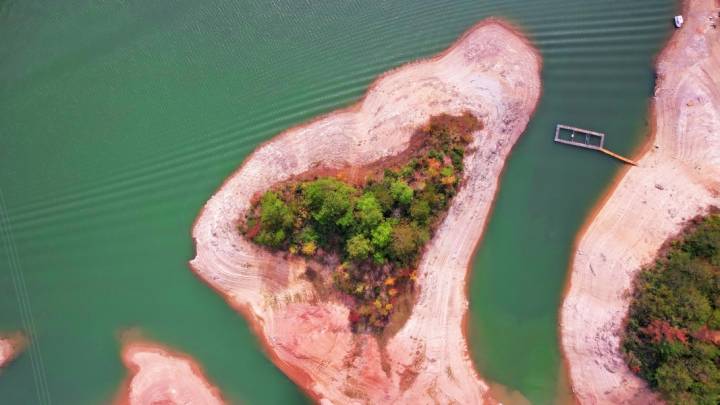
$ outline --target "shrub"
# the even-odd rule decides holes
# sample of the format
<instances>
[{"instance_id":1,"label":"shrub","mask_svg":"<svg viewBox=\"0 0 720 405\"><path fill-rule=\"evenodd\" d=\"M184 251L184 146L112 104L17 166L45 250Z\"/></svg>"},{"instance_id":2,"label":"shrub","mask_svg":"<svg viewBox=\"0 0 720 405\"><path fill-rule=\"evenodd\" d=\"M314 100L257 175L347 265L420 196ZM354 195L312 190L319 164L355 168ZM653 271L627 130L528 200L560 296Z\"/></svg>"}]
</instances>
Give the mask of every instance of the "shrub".
<instances>
[{"instance_id":1,"label":"shrub","mask_svg":"<svg viewBox=\"0 0 720 405\"><path fill-rule=\"evenodd\" d=\"M368 231L375 228L383 219L383 212L374 194L370 192L366 192L357 200L356 208L358 223L361 230Z\"/></svg>"},{"instance_id":2,"label":"shrub","mask_svg":"<svg viewBox=\"0 0 720 405\"><path fill-rule=\"evenodd\" d=\"M384 221L377 226L371 233L372 241L373 246L378 250L385 249L389 244L391 240L392 229L392 225L390 221Z\"/></svg>"},{"instance_id":3,"label":"shrub","mask_svg":"<svg viewBox=\"0 0 720 405\"><path fill-rule=\"evenodd\" d=\"M254 241L262 245L270 246L275 248L280 247L286 242L286 234L284 230L280 229L281 230L274 231L264 230L260 231L258 235L254 239Z\"/></svg>"},{"instance_id":4,"label":"shrub","mask_svg":"<svg viewBox=\"0 0 720 405\"><path fill-rule=\"evenodd\" d=\"M350 259L353 260L363 260L367 258L371 254L373 250L372 246L370 242L365 236L361 234L357 234L348 240L346 250Z\"/></svg>"},{"instance_id":5,"label":"shrub","mask_svg":"<svg viewBox=\"0 0 720 405\"><path fill-rule=\"evenodd\" d=\"M382 210L385 213L389 212L393 207L394 201L392 194L390 193L389 186L388 182L382 182L380 183L375 183L368 187L368 192L370 192L374 195Z\"/></svg>"},{"instance_id":6,"label":"shrub","mask_svg":"<svg viewBox=\"0 0 720 405\"><path fill-rule=\"evenodd\" d=\"M275 230L287 229L292 225L294 217L290 209L286 203L280 199L276 192L268 192L263 197L260 204L261 206L261 223L264 229Z\"/></svg>"},{"instance_id":7,"label":"shrub","mask_svg":"<svg viewBox=\"0 0 720 405\"><path fill-rule=\"evenodd\" d=\"M390 192L393 197L400 205L407 206L412 202L414 193L412 188L403 180L396 180L391 183Z\"/></svg>"},{"instance_id":8,"label":"shrub","mask_svg":"<svg viewBox=\"0 0 720 405\"><path fill-rule=\"evenodd\" d=\"M410 214L413 219L421 223L425 223L431 214L431 210L428 202L422 199L415 199L412 203L410 207Z\"/></svg>"},{"instance_id":9,"label":"shrub","mask_svg":"<svg viewBox=\"0 0 720 405\"><path fill-rule=\"evenodd\" d=\"M406 262L416 254L422 239L417 229L409 223L400 223L393 227L392 234L391 250L394 257L402 262Z\"/></svg>"},{"instance_id":10,"label":"shrub","mask_svg":"<svg viewBox=\"0 0 720 405\"><path fill-rule=\"evenodd\" d=\"M304 255L309 256L314 255L317 249L317 245L313 241L309 241L304 243L303 243L301 251Z\"/></svg>"},{"instance_id":11,"label":"shrub","mask_svg":"<svg viewBox=\"0 0 720 405\"><path fill-rule=\"evenodd\" d=\"M355 199L354 197L357 192L355 188L341 181L331 178L322 178L315 181L303 184L302 190L304 203L310 210L311 214L321 227L332 230L336 227L344 229L350 226L353 222L353 217L352 212Z\"/></svg>"}]
</instances>

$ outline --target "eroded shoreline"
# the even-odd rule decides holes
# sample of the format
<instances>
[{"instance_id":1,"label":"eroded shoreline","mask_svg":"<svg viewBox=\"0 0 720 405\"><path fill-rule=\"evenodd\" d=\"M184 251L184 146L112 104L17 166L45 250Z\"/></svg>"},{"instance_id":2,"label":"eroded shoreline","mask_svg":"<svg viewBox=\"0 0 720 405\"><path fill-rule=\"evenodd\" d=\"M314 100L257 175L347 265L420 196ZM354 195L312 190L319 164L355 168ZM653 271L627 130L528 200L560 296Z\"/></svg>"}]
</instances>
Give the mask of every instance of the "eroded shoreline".
<instances>
[{"instance_id":1,"label":"eroded shoreline","mask_svg":"<svg viewBox=\"0 0 720 405\"><path fill-rule=\"evenodd\" d=\"M378 77L361 101L352 107L325 116L285 132L259 147L223 185L205 206L192 228L198 256L190 262L194 272L248 319L273 362L317 401L345 403L374 402L421 402L430 396L441 402L480 403L486 400L488 388L476 373L468 354L463 323L467 314L466 281L470 259L483 230L507 155L527 124L540 96L540 57L520 34L496 20L487 20L473 27L446 51L432 59L411 63ZM465 158L466 174L464 188L458 193L418 267L419 294L413 311L405 325L387 343L383 354L374 339L366 335L354 335L348 329L347 308L331 303L317 301L311 285L300 276L305 272L302 259L287 260L263 250L240 237L235 226L255 193L321 164L331 168L358 167L404 150L412 132L432 115L441 113L458 114L467 109L485 122L485 128L474 135L475 152Z\"/></svg>"},{"instance_id":2,"label":"eroded shoreline","mask_svg":"<svg viewBox=\"0 0 720 405\"><path fill-rule=\"evenodd\" d=\"M716 130L720 125L720 33L712 24L718 24L719 6L713 0L685 1L683 11L686 22L682 29L676 31L657 59L658 77L650 113L651 135L640 153L639 166L622 171L594 209L578 235L564 300L560 310L561 345L568 365L573 391L581 403L651 403L658 400L643 381L630 371L622 358L620 343L634 277L641 268L654 260L659 249L667 239L679 233L687 220L707 212L710 206L720 205L720 135Z\"/></svg>"},{"instance_id":3,"label":"eroded shoreline","mask_svg":"<svg viewBox=\"0 0 720 405\"><path fill-rule=\"evenodd\" d=\"M221 405L225 403L218 389L207 380L202 369L196 361L187 355L178 352L158 343L138 338L125 338L123 344L121 355L122 362L128 370L128 376L114 400L115 405L141 405L159 403Z\"/></svg>"},{"instance_id":4,"label":"eroded shoreline","mask_svg":"<svg viewBox=\"0 0 720 405\"><path fill-rule=\"evenodd\" d=\"M6 367L23 352L28 343L28 338L20 332L13 332L15 333L4 334L0 335L0 368Z\"/></svg>"}]
</instances>

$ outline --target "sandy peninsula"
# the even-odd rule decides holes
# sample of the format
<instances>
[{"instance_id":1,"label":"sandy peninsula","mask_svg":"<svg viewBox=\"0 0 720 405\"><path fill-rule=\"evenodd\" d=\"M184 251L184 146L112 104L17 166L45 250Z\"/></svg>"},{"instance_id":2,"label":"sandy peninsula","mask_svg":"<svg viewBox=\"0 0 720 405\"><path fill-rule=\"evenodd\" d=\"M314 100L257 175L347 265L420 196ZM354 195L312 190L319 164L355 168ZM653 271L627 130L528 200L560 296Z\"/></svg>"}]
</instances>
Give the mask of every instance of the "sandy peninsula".
<instances>
[{"instance_id":1,"label":"sandy peninsula","mask_svg":"<svg viewBox=\"0 0 720 405\"><path fill-rule=\"evenodd\" d=\"M159 344L146 341L130 341L123 345L121 357L124 364L129 369L129 376L121 391L115 401L116 405L185 404L219 405L224 403L218 389L211 385L204 376L202 371L195 361L186 355L175 352Z\"/></svg>"},{"instance_id":2,"label":"sandy peninsula","mask_svg":"<svg viewBox=\"0 0 720 405\"><path fill-rule=\"evenodd\" d=\"M720 4L714 0L693 0L684 2L685 25L675 33L657 60L657 79L651 114L652 136L641 155L638 165L622 173L579 235L572 264L567 293L561 308L561 332L562 346L568 363L572 387L579 401L584 404L656 403L657 399L644 382L630 371L622 358L620 344L624 321L628 311L633 279L640 269L654 260L661 246L669 238L678 234L689 219L707 213L709 206L720 205L720 83Z\"/></svg>"},{"instance_id":3,"label":"sandy peninsula","mask_svg":"<svg viewBox=\"0 0 720 405\"><path fill-rule=\"evenodd\" d=\"M27 338L21 332L16 332L16 333L0 335L0 368L4 367L11 363L16 358L20 355L27 345Z\"/></svg>"},{"instance_id":4,"label":"sandy peninsula","mask_svg":"<svg viewBox=\"0 0 720 405\"><path fill-rule=\"evenodd\" d=\"M472 28L447 50L433 58L408 64L380 76L359 103L286 131L259 147L207 202L192 229L197 254L190 264L193 271L247 318L274 363L319 403L449 403L480 404L488 401L488 385L479 378L469 356L463 324L468 307L465 282L472 253L480 239L491 207L505 160L530 119L541 93L539 54L520 33L498 20L485 20ZM382 345L370 334L353 334L349 328L348 309L339 303L321 301L305 277L306 261L268 252L240 236L236 226L250 206L252 198L275 184L318 168L339 170L352 176L353 170L406 150L412 133L432 116L441 113L457 115L468 110L485 123L484 129L476 132L471 146L475 150L465 156L464 184L429 244L418 267L416 302L407 322Z\"/></svg>"}]
</instances>

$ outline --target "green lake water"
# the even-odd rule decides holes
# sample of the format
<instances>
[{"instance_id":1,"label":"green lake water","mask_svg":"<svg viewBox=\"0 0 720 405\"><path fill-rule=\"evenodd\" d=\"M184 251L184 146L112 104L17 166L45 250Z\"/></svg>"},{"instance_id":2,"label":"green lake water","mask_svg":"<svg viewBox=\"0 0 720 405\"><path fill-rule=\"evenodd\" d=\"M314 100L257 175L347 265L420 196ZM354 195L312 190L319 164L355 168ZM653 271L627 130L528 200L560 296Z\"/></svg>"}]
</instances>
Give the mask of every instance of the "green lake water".
<instances>
[{"instance_id":1,"label":"green lake water","mask_svg":"<svg viewBox=\"0 0 720 405\"><path fill-rule=\"evenodd\" d=\"M307 404L301 392L265 358L245 321L191 274L185 262L194 255L189 230L198 210L222 181L259 143L290 126L357 100L375 76L402 63L443 50L477 20L493 15L509 18L527 30L544 55L544 94L536 114L507 163L494 210L471 273L470 345L482 376L521 393L535 404L555 403L563 371L557 336L557 314L573 238L584 218L620 166L608 157L553 144L554 125L559 122L608 132L607 147L627 155L639 144L646 129L647 101L653 87L652 58L669 34L676 3L670 0L416 1L192 1L0 0L0 330L24 329L34 337L32 347L0 375L1 404L96 404L109 402L126 374L119 360L119 332L137 326L146 336L193 355L230 400L251 404Z\"/></svg>"}]
</instances>

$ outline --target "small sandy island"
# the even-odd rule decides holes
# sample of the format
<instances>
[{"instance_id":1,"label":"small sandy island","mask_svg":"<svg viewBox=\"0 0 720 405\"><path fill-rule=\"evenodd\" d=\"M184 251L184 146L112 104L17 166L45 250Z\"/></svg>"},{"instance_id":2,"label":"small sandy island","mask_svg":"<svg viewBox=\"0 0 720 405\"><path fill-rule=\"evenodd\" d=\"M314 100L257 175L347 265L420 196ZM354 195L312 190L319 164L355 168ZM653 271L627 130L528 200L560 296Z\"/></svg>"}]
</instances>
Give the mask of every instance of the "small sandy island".
<instances>
[{"instance_id":1,"label":"small sandy island","mask_svg":"<svg viewBox=\"0 0 720 405\"><path fill-rule=\"evenodd\" d=\"M432 59L414 62L380 76L359 103L282 133L257 149L205 205L192 230L197 253L190 266L196 273L248 319L273 362L318 402L344 404L367 403L449 403L478 404L488 401L488 386L478 377L469 355L462 327L468 305L465 290L466 274L473 251L481 236L507 155L529 122L541 92L540 75L541 57L519 32L496 20L485 20L466 32L451 48ZM463 186L453 199L448 214L427 246L418 268L416 302L407 322L381 345L372 334L354 334L349 328L348 309L339 303L321 301L304 275L307 263L302 259L273 254L240 236L237 225L250 206L252 198L277 183L319 168L349 172L405 150L412 134L432 116L442 113L458 115L468 110L486 125L474 134L471 153L465 154Z\"/></svg>"},{"instance_id":2,"label":"small sandy island","mask_svg":"<svg viewBox=\"0 0 720 405\"><path fill-rule=\"evenodd\" d=\"M720 7L715 0L693 0L684 3L685 25L675 33L657 60L658 75L652 109L654 133L637 165L620 176L615 186L581 233L571 268L568 291L561 309L561 325L562 345L569 366L572 388L582 404L656 403L657 399L642 380L630 371L623 360L620 345L634 277L643 266L652 262L665 241L680 232L690 218L707 213L709 206L720 205L720 17Z\"/></svg>"},{"instance_id":3,"label":"small sandy island","mask_svg":"<svg viewBox=\"0 0 720 405\"><path fill-rule=\"evenodd\" d=\"M122 360L125 366L130 370L130 374L115 403L119 405L136 405L159 404L177 405L186 404L219 405L224 403L218 389L211 385L204 376L202 370L190 357L173 351L159 344L146 341L132 341L124 344L122 351Z\"/></svg>"},{"instance_id":4,"label":"small sandy island","mask_svg":"<svg viewBox=\"0 0 720 405\"><path fill-rule=\"evenodd\" d=\"M16 358L20 355L27 345L27 338L21 332L16 332L16 333L0 335L0 368L4 367L11 363Z\"/></svg>"}]
</instances>

